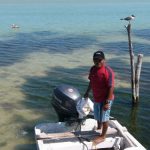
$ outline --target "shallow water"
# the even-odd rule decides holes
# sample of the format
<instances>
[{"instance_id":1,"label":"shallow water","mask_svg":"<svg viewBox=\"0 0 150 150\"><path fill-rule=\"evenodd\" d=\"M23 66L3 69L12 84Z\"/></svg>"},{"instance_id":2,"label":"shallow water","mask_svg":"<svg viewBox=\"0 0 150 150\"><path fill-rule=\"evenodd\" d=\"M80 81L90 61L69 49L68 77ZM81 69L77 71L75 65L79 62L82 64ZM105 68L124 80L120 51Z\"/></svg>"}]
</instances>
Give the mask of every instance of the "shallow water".
<instances>
[{"instance_id":1,"label":"shallow water","mask_svg":"<svg viewBox=\"0 0 150 150\"><path fill-rule=\"evenodd\" d=\"M39 123L44 122L54 122L58 120L55 112L51 105L51 95L54 87L63 83L72 85L79 89L80 93L83 95L88 83L87 76L91 65L93 65L92 60L92 56L93 52L99 49L104 49L108 64L114 69L116 76L115 102L112 111L112 116L116 117L121 123L126 126L129 130L147 149L150 145L148 135L150 126L149 123L150 119L148 115L150 111L149 103L150 91L149 87L150 83L149 77L150 71L150 54L149 50L150 44L149 38L150 30L150 22L147 18L150 11L150 2L145 1L134 4L129 2L111 3L95 1L86 3L84 1L78 2L73 2L69 3L65 1L61 2L33 3L16 3L12 4L4 3L0 6L0 12L2 15L0 18L1 25L0 36L0 112L1 116L0 125L0 133L2 137L0 141L0 149L6 150L15 149L13 150L28 149L36 149L34 137L34 126ZM136 14L136 20L132 22L132 38L135 55L140 53L144 54L143 61L140 84L140 102L138 107L132 109L131 100L130 71L127 36L124 26L128 22L121 22L120 18L131 14ZM10 25L14 23L21 27L17 29L12 29Z\"/></svg>"}]
</instances>

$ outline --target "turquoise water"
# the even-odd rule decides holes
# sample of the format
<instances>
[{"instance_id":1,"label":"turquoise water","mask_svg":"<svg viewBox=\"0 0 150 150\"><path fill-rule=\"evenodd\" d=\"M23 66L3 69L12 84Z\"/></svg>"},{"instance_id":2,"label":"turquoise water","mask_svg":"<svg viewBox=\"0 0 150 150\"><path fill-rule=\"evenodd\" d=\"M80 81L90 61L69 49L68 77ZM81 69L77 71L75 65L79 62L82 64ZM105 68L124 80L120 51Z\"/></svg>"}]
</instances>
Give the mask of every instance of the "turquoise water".
<instances>
[{"instance_id":1,"label":"turquoise water","mask_svg":"<svg viewBox=\"0 0 150 150\"><path fill-rule=\"evenodd\" d=\"M0 125L0 133L2 137L0 141L0 149L6 150L15 149L13 150L28 149L36 149L34 137L34 126L41 122L52 122L57 121L57 117L50 103L51 99L51 95L54 87L63 83L72 85L79 89L82 95L83 95L88 83L87 77L89 69L92 64L92 56L93 52L99 49L103 49L106 55L107 63L114 69L116 76L116 86L115 93L116 97L112 112L112 116L116 117L145 147L150 148L149 136L149 120L150 106L149 102L150 92L149 86L150 82L149 76L150 72L150 53L149 49L150 45L150 22L149 18L150 10L150 2L147 0L141 2L137 0L122 2L118 1L110 2L100 1L96 0L92 1L69 1L65 0L61 1L40 1L36 2L32 0L31 4L27 1L23 3L16 0L14 3L5 1L0 6L0 60L0 112L1 116ZM133 14L137 17L132 23L132 38L134 51L136 56L134 61L139 53L144 54L143 61L140 84L140 102L137 108L132 108L131 101L130 70L128 49L127 36L126 30L124 26L128 23L119 19L126 16ZM20 28L12 29L11 24L17 24Z\"/></svg>"}]
</instances>

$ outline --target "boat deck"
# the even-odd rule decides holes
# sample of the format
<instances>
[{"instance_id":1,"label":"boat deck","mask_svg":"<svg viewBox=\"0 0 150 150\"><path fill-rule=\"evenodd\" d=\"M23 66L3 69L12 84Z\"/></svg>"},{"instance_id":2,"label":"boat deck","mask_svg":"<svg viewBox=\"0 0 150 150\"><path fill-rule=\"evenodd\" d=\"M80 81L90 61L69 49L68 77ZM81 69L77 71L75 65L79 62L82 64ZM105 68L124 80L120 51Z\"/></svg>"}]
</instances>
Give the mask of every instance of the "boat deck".
<instances>
[{"instance_id":1,"label":"boat deck","mask_svg":"<svg viewBox=\"0 0 150 150\"><path fill-rule=\"evenodd\" d=\"M37 144L37 148L40 150L90 150L99 149L104 150L146 150L127 130L126 128L121 126L117 121L110 121L105 141L102 142L95 146L93 146L92 140L96 137L100 135L102 131L100 130L95 130L97 123L96 121L92 119L93 120L86 120L86 122L82 125L81 126L81 130L74 130L78 128L78 124L68 125L62 122L54 123L46 123L40 124L35 127L35 136Z\"/></svg>"}]
</instances>

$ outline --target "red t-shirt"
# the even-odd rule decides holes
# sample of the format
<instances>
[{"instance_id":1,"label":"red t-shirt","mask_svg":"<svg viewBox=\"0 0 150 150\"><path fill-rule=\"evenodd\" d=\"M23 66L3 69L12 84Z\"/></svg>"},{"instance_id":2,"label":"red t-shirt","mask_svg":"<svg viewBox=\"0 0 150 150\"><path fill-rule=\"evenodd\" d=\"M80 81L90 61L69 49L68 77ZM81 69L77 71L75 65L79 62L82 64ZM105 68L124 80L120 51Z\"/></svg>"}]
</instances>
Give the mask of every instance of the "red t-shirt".
<instances>
[{"instance_id":1,"label":"red t-shirt","mask_svg":"<svg viewBox=\"0 0 150 150\"><path fill-rule=\"evenodd\" d=\"M98 68L95 66L91 67L89 77L90 83L93 93L93 95L95 102L101 102L106 100L108 95L108 91L110 87L114 86L114 73L112 69L109 67L104 65L100 68ZM111 98L112 101L114 98L114 93Z\"/></svg>"}]
</instances>

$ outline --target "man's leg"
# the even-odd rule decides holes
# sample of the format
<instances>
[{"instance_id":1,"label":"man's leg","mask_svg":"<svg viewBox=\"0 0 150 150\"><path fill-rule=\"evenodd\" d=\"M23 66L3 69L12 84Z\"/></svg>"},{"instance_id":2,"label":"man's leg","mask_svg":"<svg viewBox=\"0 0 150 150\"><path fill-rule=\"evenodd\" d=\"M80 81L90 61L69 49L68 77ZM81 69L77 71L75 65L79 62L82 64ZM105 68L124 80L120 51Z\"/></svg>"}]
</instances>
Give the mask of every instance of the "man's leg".
<instances>
[{"instance_id":1,"label":"man's leg","mask_svg":"<svg viewBox=\"0 0 150 150\"><path fill-rule=\"evenodd\" d=\"M106 137L106 135L108 127L108 121L106 122L101 123L103 124L101 137L105 139Z\"/></svg>"},{"instance_id":2,"label":"man's leg","mask_svg":"<svg viewBox=\"0 0 150 150\"><path fill-rule=\"evenodd\" d=\"M102 134L94 139L93 143L96 144L103 142L105 140L108 127L108 120L107 122L103 122L102 125Z\"/></svg>"},{"instance_id":3,"label":"man's leg","mask_svg":"<svg viewBox=\"0 0 150 150\"><path fill-rule=\"evenodd\" d=\"M108 127L108 123L110 115L110 111L112 103L111 101L110 104L110 109L102 112L102 134L98 137L93 140L93 143L96 144L97 144L104 141L105 140Z\"/></svg>"},{"instance_id":4,"label":"man's leg","mask_svg":"<svg viewBox=\"0 0 150 150\"><path fill-rule=\"evenodd\" d=\"M94 106L94 117L96 121L97 119L97 129L101 129L102 128L102 124L101 120L102 116L102 110L101 112L102 108L102 103L96 103L95 101Z\"/></svg>"},{"instance_id":5,"label":"man's leg","mask_svg":"<svg viewBox=\"0 0 150 150\"><path fill-rule=\"evenodd\" d=\"M97 129L101 129L102 127L102 123L99 121L97 121Z\"/></svg>"}]
</instances>

